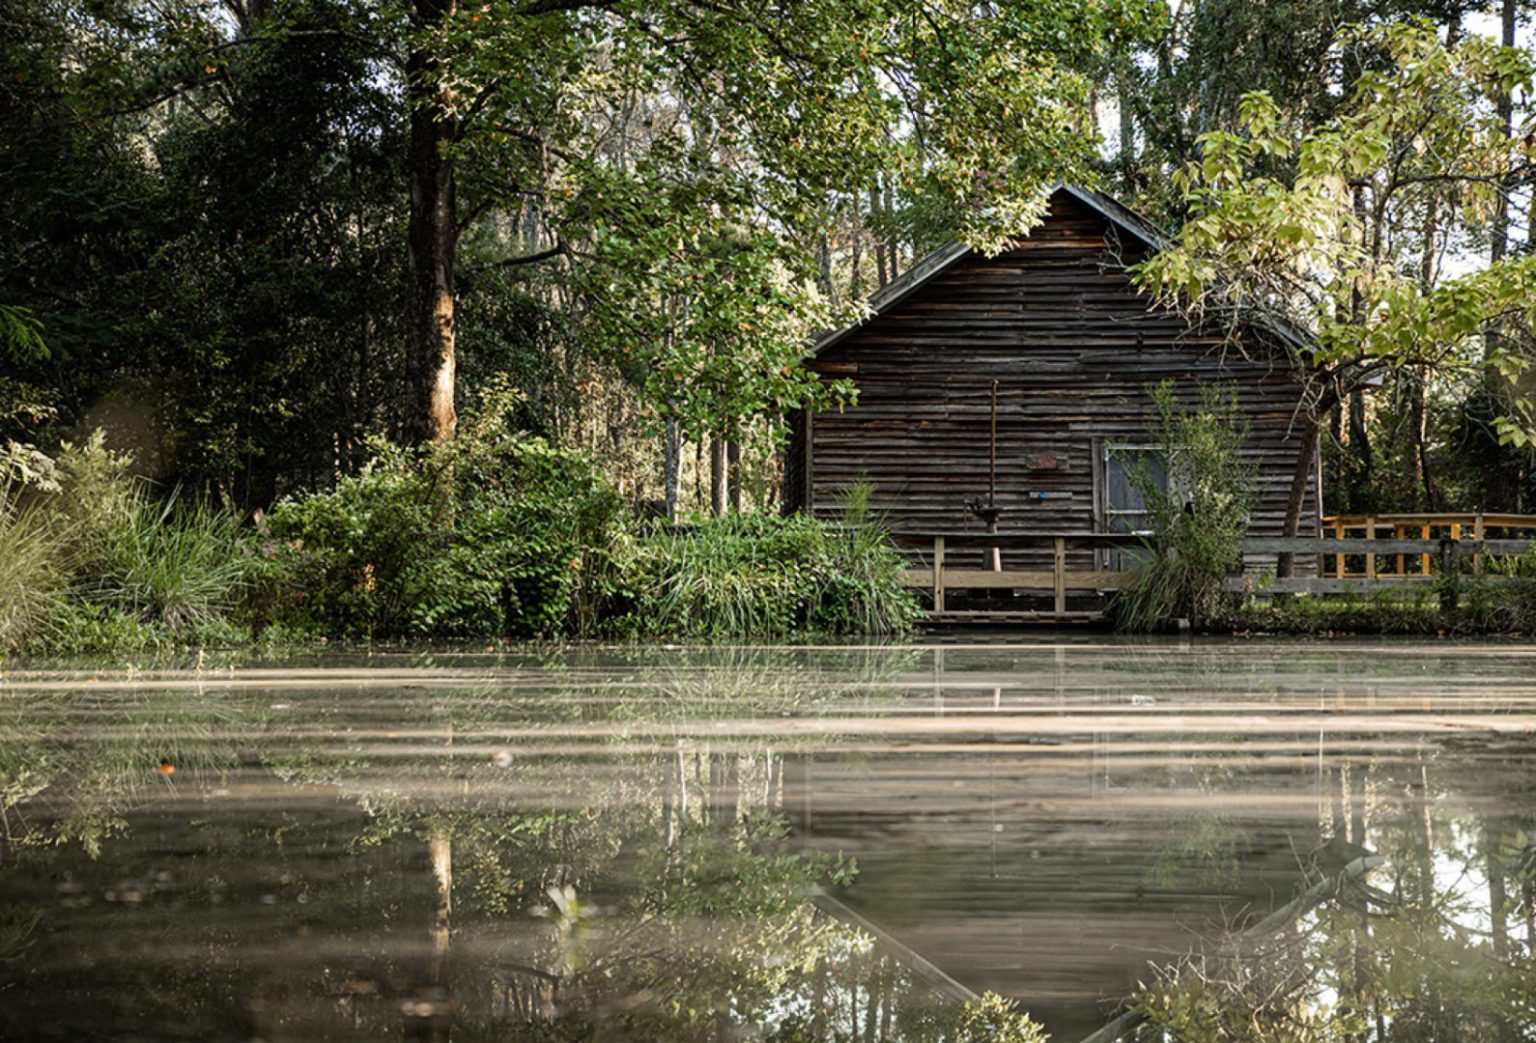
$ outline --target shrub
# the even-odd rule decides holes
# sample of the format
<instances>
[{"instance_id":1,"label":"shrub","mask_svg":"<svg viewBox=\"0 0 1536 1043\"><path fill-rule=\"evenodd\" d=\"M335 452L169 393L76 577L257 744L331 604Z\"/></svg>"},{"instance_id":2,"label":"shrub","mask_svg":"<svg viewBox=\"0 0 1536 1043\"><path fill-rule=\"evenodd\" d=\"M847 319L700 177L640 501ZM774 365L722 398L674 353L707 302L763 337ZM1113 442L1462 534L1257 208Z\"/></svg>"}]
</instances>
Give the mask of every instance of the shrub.
<instances>
[{"instance_id":1,"label":"shrub","mask_svg":"<svg viewBox=\"0 0 1536 1043\"><path fill-rule=\"evenodd\" d=\"M1167 488L1155 482L1144 466L1132 472L1131 481L1144 500L1151 537L1140 558L1136 580L1115 599L1114 611L1118 627L1144 632L1181 617L1197 624L1220 613L1226 600L1221 587L1226 576L1240 561L1239 541L1246 532L1253 501L1253 470L1240 454L1248 429L1240 414L1234 389L1203 386L1200 408L1192 412L1181 409L1169 380L1151 390L1158 414L1150 433L1166 464Z\"/></svg>"},{"instance_id":2,"label":"shrub","mask_svg":"<svg viewBox=\"0 0 1536 1043\"><path fill-rule=\"evenodd\" d=\"M262 564L258 566L254 612L262 622L273 621L298 630L316 630L338 636L367 636L405 633L410 616L409 578L419 559L429 554L437 537L433 525L437 510L436 476L423 461L394 446L380 442L373 458L359 473L342 478L330 491L280 501L263 526Z\"/></svg>"},{"instance_id":3,"label":"shrub","mask_svg":"<svg viewBox=\"0 0 1536 1043\"><path fill-rule=\"evenodd\" d=\"M623 503L585 456L554 448L540 438L506 434L475 438L459 451L454 462L453 532L442 553L425 560L414 582L415 604L411 626L418 632L449 636L580 634L591 630L606 605L614 572L614 548L622 533Z\"/></svg>"},{"instance_id":4,"label":"shrub","mask_svg":"<svg viewBox=\"0 0 1536 1043\"><path fill-rule=\"evenodd\" d=\"M622 503L587 458L509 429L502 406L493 401L488 414L470 419L455 442L414 451L378 443L374 460L357 475L345 478L331 491L279 503L266 524L262 588L268 617L292 628L353 637L488 637L584 632L596 623L612 572L612 548L622 532Z\"/></svg>"}]
</instances>

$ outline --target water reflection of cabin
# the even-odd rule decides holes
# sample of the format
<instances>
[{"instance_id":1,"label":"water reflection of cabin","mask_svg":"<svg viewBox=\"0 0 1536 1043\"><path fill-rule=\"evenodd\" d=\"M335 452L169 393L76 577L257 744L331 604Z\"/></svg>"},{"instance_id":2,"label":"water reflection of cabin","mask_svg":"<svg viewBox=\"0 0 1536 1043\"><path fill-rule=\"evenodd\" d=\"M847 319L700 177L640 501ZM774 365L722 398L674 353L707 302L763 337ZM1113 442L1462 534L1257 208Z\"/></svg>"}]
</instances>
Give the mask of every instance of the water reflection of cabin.
<instances>
[{"instance_id":1,"label":"water reflection of cabin","mask_svg":"<svg viewBox=\"0 0 1536 1043\"><path fill-rule=\"evenodd\" d=\"M1016 999L1060 1041L1075 1043L1112 1017L1140 982L1150 981L1150 963L1168 963L1225 929L1242 929L1292 898L1323 840L1325 744L1321 736L1277 724L1272 734L1237 744L1212 733L1142 735L1092 729L1032 736L1020 725L1051 705L1121 715L1134 705L1123 688L1102 688L1071 675L1059 649L1052 697L1039 659L999 650L981 671L972 652L956 651L976 672L945 672L945 650L935 651L930 710L935 720L998 713L999 734L937 750L932 742L893 752L800 754L785 759L783 807L806 849L855 858L859 873L836 897L841 909L909 962L924 964L975 993L991 991ZM1028 689L1000 685L1027 663L1032 681ZM1156 662L1148 660L1139 675L1155 690Z\"/></svg>"},{"instance_id":2,"label":"water reflection of cabin","mask_svg":"<svg viewBox=\"0 0 1536 1043\"><path fill-rule=\"evenodd\" d=\"M1125 475L1131 447L1146 446L1154 405L1148 389L1168 377L1175 380L1181 400L1194 403L1204 382L1230 383L1252 429L1243 450L1257 471L1258 502L1250 533L1280 536L1301 438L1296 412L1301 391L1290 368L1300 342L1287 329L1245 328L1236 346L1222 332L1198 331L1133 287L1125 267L1158 248L1159 234L1134 214L1104 195L1065 186L1051 192L1047 216L1029 235L991 259L956 243L935 252L874 295L866 320L819 339L808 365L828 379L849 378L859 390L856 406L794 417L783 492L786 508L836 518L844 489L861 480L875 485L874 504L898 533L986 532L986 523L977 509L991 497L993 394L996 381L995 500L998 532L1105 533L1135 528L1140 503ZM1316 534L1320 501L1315 454L1303 512L1303 535ZM1104 567L1089 548L1078 548L1068 569ZM970 567L980 565L983 551L972 549Z\"/></svg>"}]
</instances>

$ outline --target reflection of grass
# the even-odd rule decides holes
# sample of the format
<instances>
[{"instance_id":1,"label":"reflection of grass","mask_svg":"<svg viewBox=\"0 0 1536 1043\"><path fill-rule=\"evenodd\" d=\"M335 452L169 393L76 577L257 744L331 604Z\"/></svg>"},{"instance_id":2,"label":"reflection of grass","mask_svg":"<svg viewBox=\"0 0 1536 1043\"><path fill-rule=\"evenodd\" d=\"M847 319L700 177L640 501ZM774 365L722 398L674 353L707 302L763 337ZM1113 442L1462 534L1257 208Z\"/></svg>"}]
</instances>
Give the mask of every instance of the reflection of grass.
<instances>
[{"instance_id":1,"label":"reflection of grass","mask_svg":"<svg viewBox=\"0 0 1536 1043\"><path fill-rule=\"evenodd\" d=\"M238 705L211 692L145 688L111 693L98 700L74 691L5 699L5 727L0 736L0 808L6 840L26 845L79 843L93 858L99 855L103 841L126 828L124 814L146 800L153 787L219 778L237 763L237 733L260 722ZM47 819L14 814L17 808L28 802L44 803L52 815Z\"/></svg>"},{"instance_id":2,"label":"reflection of grass","mask_svg":"<svg viewBox=\"0 0 1536 1043\"><path fill-rule=\"evenodd\" d=\"M24 910L12 907L0 914L0 964L16 961L24 955L34 944L34 934L42 916L39 910Z\"/></svg>"}]
</instances>

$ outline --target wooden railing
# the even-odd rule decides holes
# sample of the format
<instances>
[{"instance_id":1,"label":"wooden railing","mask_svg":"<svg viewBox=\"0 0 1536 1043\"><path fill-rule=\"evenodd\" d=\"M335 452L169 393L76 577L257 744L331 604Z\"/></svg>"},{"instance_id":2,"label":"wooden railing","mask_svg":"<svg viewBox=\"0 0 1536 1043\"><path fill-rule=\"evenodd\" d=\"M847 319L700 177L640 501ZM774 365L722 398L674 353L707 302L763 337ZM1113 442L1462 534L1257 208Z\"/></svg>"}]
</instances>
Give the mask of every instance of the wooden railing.
<instances>
[{"instance_id":1,"label":"wooden railing","mask_svg":"<svg viewBox=\"0 0 1536 1043\"><path fill-rule=\"evenodd\" d=\"M1482 574L1486 558L1519 555L1529 552L1535 544L1528 538L1484 539L1410 539L1354 538L1345 536L1325 539L1252 537L1243 539L1240 544L1245 566L1256 556L1296 555L1299 571L1312 571L1314 575L1277 578L1249 571L1227 578L1227 589L1261 595L1293 593L1370 593L1407 586L1431 584L1448 575ZM1412 558L1416 567L1403 571L1382 571L1375 568L1378 558L1401 562ZM1337 562L1347 557L1362 557L1367 564L1364 572L1340 572ZM1312 570L1305 570L1305 559L1310 556L1319 562Z\"/></svg>"},{"instance_id":2,"label":"wooden railing","mask_svg":"<svg viewBox=\"0 0 1536 1043\"><path fill-rule=\"evenodd\" d=\"M1487 558L1523 554L1536 546L1530 538L1488 538L1468 535L1492 531L1536 533L1536 516L1492 515L1387 515L1359 518L1330 518L1326 537L1248 537L1241 540L1242 569L1225 582L1229 590L1263 596L1282 594L1374 593L1395 588L1434 583L1447 574L1482 574ZM934 618L1073 620L1100 618L1103 608L1068 610L1071 593L1108 593L1129 585L1137 574L1132 568L1104 569L1104 551L1145 552L1147 541L1137 535L1070 532L998 533L957 532L937 533L893 532L893 541L920 564L904 572L907 586L930 593ZM981 594L1015 592L1050 602L1049 610L986 609L951 611L945 595L960 590ZM1353 529L1378 532L1389 526L1396 532L1439 532L1445 535L1388 538L1347 535ZM1271 573L1277 556L1293 554L1300 576L1277 578ZM969 556L992 567L956 566L951 559L960 551L988 551ZM1344 567L1352 559L1365 563L1357 572ZM1378 568L1380 562L1396 564L1396 568Z\"/></svg>"},{"instance_id":3,"label":"wooden railing","mask_svg":"<svg viewBox=\"0 0 1536 1043\"><path fill-rule=\"evenodd\" d=\"M1331 560L1323 563L1323 574L1339 579L1350 578L1373 579L1390 577L1430 576L1433 551L1402 550L1388 555L1384 563L1382 548L1349 549L1344 546L1357 534L1371 541L1388 532L1395 541L1416 539L1427 542L1439 539L1484 541L1493 535L1509 538L1536 535L1536 516L1478 511L1469 513L1384 514L1372 515L1336 515L1323 518L1323 536L1330 545ZM1360 569L1350 569L1350 557L1358 557L1362 563ZM1478 555L1473 568L1480 571L1481 559Z\"/></svg>"},{"instance_id":4,"label":"wooden railing","mask_svg":"<svg viewBox=\"0 0 1536 1043\"><path fill-rule=\"evenodd\" d=\"M1092 554L1093 568L1069 569L1069 550L1127 550L1144 548L1143 539L1131 534L1039 532L1033 533L892 533L898 546L927 558L927 567L910 568L905 574L907 586L931 592L933 616L945 617L969 616L998 618L998 611L951 612L946 609L946 592L957 590L980 591L1017 591L1051 597L1052 610L1048 612L1019 612L1012 615L1061 619L1098 617L1099 611L1068 612L1068 595L1072 592L1103 592L1122 588L1134 578L1136 572L1098 568L1099 553ZM952 550L981 550L994 552L983 557L998 563L994 568L952 567L947 560ZM1005 553L1049 561L1049 568L1003 568Z\"/></svg>"}]
</instances>

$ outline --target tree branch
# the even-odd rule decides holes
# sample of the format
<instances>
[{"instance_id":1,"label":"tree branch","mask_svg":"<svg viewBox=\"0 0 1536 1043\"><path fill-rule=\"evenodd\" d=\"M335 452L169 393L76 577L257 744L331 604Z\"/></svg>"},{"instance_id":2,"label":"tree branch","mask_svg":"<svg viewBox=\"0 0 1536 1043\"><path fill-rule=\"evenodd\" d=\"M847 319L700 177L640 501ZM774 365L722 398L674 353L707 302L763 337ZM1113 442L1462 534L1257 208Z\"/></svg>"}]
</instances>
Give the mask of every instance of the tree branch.
<instances>
[{"instance_id":1,"label":"tree branch","mask_svg":"<svg viewBox=\"0 0 1536 1043\"><path fill-rule=\"evenodd\" d=\"M560 241L550 248L530 254L510 257L467 267L465 272L472 273L498 268L537 264L570 252L565 243Z\"/></svg>"}]
</instances>

